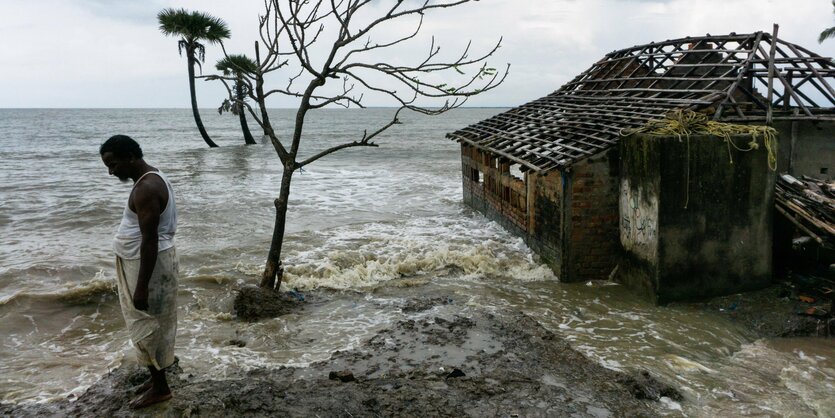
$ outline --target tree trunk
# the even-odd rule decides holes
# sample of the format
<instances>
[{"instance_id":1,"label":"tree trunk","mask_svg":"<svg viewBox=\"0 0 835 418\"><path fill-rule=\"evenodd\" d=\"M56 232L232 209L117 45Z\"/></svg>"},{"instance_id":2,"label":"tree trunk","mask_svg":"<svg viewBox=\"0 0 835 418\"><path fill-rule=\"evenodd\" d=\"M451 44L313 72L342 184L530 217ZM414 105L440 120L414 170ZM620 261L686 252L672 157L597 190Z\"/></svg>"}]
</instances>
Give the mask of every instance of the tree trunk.
<instances>
[{"instance_id":1,"label":"tree trunk","mask_svg":"<svg viewBox=\"0 0 835 418\"><path fill-rule=\"evenodd\" d=\"M316 87L324 84L324 79L318 79L311 82L301 100L296 117L293 138L290 152L281 159L284 165L279 196L274 202L276 209L276 217L271 245L260 286L269 289L279 289L283 275L283 270L280 259L285 229L286 217L292 176L296 168L296 159L303 129L305 116L310 107L310 98ZM266 117L264 97L259 85L257 85L259 106L265 113L265 122L267 121ZM265 127L270 125L265 123Z\"/></svg>"},{"instance_id":2,"label":"tree trunk","mask_svg":"<svg viewBox=\"0 0 835 418\"><path fill-rule=\"evenodd\" d=\"M263 76L259 74L258 78L256 80L256 96L260 103L265 103L264 93L263 88ZM260 107L262 115L262 120L264 123L264 129L263 127L264 136L269 136L268 127L271 127L269 120L269 116L265 105Z\"/></svg>"},{"instance_id":3,"label":"tree trunk","mask_svg":"<svg viewBox=\"0 0 835 418\"><path fill-rule=\"evenodd\" d=\"M243 88L243 84L239 77L236 89L240 108L239 109L239 115L242 131L244 136L245 142L248 145L256 144L256 142L253 138L248 126L246 119L246 108L243 104L244 97Z\"/></svg>"},{"instance_id":4,"label":"tree trunk","mask_svg":"<svg viewBox=\"0 0 835 418\"><path fill-rule=\"evenodd\" d=\"M248 127L245 114L245 110L241 109L239 116L244 137L246 145L252 145L258 143L254 139Z\"/></svg>"},{"instance_id":5,"label":"tree trunk","mask_svg":"<svg viewBox=\"0 0 835 418\"><path fill-rule=\"evenodd\" d=\"M188 50L187 55L189 82L192 109L195 122L202 137L209 147L217 147L217 144L214 143L208 135L203 125L198 109L197 104L194 71L195 58L194 57L194 50Z\"/></svg>"},{"instance_id":6,"label":"tree trunk","mask_svg":"<svg viewBox=\"0 0 835 418\"><path fill-rule=\"evenodd\" d=\"M256 98L260 108L262 116L263 128L264 137L268 137L270 133L268 129L272 129L269 120L269 116L266 107L263 86L263 74L260 67L261 63L260 56L259 42L255 41L256 64L257 62L258 68L256 74Z\"/></svg>"},{"instance_id":7,"label":"tree trunk","mask_svg":"<svg viewBox=\"0 0 835 418\"><path fill-rule=\"evenodd\" d=\"M279 196L274 202L276 209L275 221L271 244L262 278L260 285L263 288L279 290L283 273L283 269L281 265L281 252L285 230L286 218L291 181L294 170L294 163L292 157L285 166L283 170L281 186Z\"/></svg>"}]
</instances>

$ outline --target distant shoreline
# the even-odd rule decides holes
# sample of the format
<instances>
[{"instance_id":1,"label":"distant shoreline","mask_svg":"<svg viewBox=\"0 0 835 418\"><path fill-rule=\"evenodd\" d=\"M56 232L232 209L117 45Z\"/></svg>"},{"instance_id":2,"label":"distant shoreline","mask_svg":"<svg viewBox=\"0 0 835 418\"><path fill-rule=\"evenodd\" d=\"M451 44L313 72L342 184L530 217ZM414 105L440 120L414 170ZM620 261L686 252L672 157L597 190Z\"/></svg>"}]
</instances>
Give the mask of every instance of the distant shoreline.
<instances>
[{"instance_id":1,"label":"distant shoreline","mask_svg":"<svg viewBox=\"0 0 835 418\"><path fill-rule=\"evenodd\" d=\"M0 111L5 110L178 110L191 111L190 107L100 107L23 107L19 108L5 107L0 107ZM319 110L357 110L380 109L396 109L399 107L390 107L382 106L378 107L372 106L367 106L364 108L351 108L347 109L339 107L328 108L324 109L316 109ZM519 105L508 105L506 106L463 106L456 109L509 109ZM268 110L295 110L295 107L272 107ZM201 110L216 112L216 108L198 108Z\"/></svg>"}]
</instances>

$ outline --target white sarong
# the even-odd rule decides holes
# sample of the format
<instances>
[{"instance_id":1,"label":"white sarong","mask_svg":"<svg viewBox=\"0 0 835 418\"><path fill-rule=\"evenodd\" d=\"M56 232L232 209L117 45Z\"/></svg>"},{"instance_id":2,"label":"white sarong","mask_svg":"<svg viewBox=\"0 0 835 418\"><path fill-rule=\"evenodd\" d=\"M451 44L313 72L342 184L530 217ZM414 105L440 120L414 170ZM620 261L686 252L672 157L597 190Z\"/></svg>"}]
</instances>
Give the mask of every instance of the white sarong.
<instances>
[{"instance_id":1,"label":"white sarong","mask_svg":"<svg viewBox=\"0 0 835 418\"><path fill-rule=\"evenodd\" d=\"M148 310L143 312L135 308L132 296L137 284L140 263L140 259L124 259L117 256L116 265L118 290L121 308L126 323L130 338L140 364L144 366L152 366L160 371L174 363L174 348L177 322L176 305L178 274L178 261L174 247L158 253L157 260L149 283Z\"/></svg>"}]
</instances>

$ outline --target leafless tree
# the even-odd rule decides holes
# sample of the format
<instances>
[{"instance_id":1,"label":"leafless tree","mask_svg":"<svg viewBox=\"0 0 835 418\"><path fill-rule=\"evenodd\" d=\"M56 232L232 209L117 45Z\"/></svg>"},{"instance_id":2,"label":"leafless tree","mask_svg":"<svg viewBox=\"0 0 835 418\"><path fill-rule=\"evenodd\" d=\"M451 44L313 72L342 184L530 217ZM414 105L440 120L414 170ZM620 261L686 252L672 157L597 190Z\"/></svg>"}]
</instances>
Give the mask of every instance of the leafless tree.
<instances>
[{"instance_id":1,"label":"leafless tree","mask_svg":"<svg viewBox=\"0 0 835 418\"><path fill-rule=\"evenodd\" d=\"M472 96L483 93L498 86L507 77L509 65L501 71L489 67L486 62L500 47L501 39L483 53L471 56L470 43L459 53L448 59L442 57L433 37L425 41L430 45L421 56L400 57L396 62L378 62L379 54L417 40L426 16L431 13L465 4L475 0L265 0L265 14L259 17L261 42L255 42L257 70L245 76L252 105L248 102L240 103L260 125L272 144L283 168L279 194L274 203L276 209L273 236L260 286L278 289L283 273L281 255L291 183L295 172L329 154L351 147L377 147L374 138L400 122L398 116L404 109L428 115L437 115L461 106ZM391 120L356 138L346 138L344 143L328 148L302 160L298 158L307 112L328 106L363 107L364 95L386 98L397 107ZM267 110L267 102L274 94L298 98L298 107L291 137L280 139L273 128ZM265 79L283 74L281 87L270 89L265 88ZM230 101L240 101L233 93L230 77L214 76L227 86ZM403 27L411 29L403 34Z\"/></svg>"}]
</instances>

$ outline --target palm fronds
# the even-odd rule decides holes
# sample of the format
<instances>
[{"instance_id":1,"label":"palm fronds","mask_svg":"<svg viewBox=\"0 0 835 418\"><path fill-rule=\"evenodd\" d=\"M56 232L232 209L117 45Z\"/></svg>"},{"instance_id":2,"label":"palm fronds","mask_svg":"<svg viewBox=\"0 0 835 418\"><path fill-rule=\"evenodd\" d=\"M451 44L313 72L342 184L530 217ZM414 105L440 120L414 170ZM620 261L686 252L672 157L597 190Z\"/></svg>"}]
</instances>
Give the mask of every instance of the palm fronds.
<instances>
[{"instance_id":1,"label":"palm fronds","mask_svg":"<svg viewBox=\"0 0 835 418\"><path fill-rule=\"evenodd\" d=\"M183 8L179 9L167 8L159 12L157 17L160 24L159 28L162 33L169 36L180 36L189 44L197 43L200 41L205 41L211 44L218 43L224 39L230 37L231 33L226 23L222 19L215 17L203 12L195 11L190 12Z\"/></svg>"},{"instance_id":2,"label":"palm fronds","mask_svg":"<svg viewBox=\"0 0 835 418\"><path fill-rule=\"evenodd\" d=\"M256 63L251 59L245 55L241 54L233 54L218 60L215 67L218 71L222 71L224 75L228 76L241 73L254 74L257 69Z\"/></svg>"},{"instance_id":3,"label":"palm fronds","mask_svg":"<svg viewBox=\"0 0 835 418\"><path fill-rule=\"evenodd\" d=\"M825 40L830 38L835 37L835 26L833 26L821 32L818 39L818 42L821 43ZM833 12L835 15L835 0L832 1L833 7Z\"/></svg>"}]
</instances>

